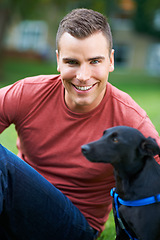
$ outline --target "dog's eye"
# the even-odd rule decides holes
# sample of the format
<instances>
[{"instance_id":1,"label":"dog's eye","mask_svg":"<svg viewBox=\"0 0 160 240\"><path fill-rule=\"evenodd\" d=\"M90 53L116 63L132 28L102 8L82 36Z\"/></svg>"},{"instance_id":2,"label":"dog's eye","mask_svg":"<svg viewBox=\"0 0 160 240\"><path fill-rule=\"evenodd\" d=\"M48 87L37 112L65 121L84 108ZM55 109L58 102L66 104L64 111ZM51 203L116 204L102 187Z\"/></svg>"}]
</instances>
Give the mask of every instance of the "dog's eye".
<instances>
[{"instance_id":1,"label":"dog's eye","mask_svg":"<svg viewBox=\"0 0 160 240\"><path fill-rule=\"evenodd\" d=\"M118 139L119 138L113 137L112 140L114 143L118 143L119 142Z\"/></svg>"},{"instance_id":2,"label":"dog's eye","mask_svg":"<svg viewBox=\"0 0 160 240\"><path fill-rule=\"evenodd\" d=\"M118 138L117 133L113 133L111 137L111 138L114 143L118 143L119 142Z\"/></svg>"}]
</instances>

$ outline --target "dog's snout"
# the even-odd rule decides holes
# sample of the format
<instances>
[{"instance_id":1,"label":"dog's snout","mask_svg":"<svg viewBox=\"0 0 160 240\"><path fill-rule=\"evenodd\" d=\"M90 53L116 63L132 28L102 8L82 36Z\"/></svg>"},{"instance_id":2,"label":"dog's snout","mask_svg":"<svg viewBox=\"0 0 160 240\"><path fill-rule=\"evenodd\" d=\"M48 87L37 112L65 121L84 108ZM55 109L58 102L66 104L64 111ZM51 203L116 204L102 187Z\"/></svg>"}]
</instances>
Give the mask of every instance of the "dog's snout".
<instances>
[{"instance_id":1,"label":"dog's snout","mask_svg":"<svg viewBox=\"0 0 160 240\"><path fill-rule=\"evenodd\" d=\"M84 154L89 152L90 151L90 147L87 143L86 145L84 145L81 147L82 151Z\"/></svg>"}]
</instances>

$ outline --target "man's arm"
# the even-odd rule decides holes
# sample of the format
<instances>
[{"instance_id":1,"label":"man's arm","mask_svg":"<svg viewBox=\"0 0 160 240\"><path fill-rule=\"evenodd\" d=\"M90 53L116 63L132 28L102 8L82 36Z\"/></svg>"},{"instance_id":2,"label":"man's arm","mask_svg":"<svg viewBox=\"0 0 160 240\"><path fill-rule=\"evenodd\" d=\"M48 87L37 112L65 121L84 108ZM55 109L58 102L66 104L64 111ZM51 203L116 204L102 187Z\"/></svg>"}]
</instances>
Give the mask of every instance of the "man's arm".
<instances>
[{"instance_id":1,"label":"man's arm","mask_svg":"<svg viewBox=\"0 0 160 240\"><path fill-rule=\"evenodd\" d=\"M17 116L17 112L19 104L21 93L22 88L22 84L19 82L16 83L0 89L0 133L2 133L6 128L10 126L10 124L15 123L15 120Z\"/></svg>"}]
</instances>

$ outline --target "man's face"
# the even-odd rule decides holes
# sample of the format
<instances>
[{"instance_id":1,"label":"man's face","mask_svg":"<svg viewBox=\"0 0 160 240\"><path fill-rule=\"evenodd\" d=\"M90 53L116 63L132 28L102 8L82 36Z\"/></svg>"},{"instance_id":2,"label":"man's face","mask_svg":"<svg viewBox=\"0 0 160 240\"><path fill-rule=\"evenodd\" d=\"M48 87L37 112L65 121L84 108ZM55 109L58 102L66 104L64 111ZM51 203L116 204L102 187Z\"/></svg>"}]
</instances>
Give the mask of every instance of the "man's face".
<instances>
[{"instance_id":1,"label":"man's face","mask_svg":"<svg viewBox=\"0 0 160 240\"><path fill-rule=\"evenodd\" d=\"M104 96L106 90L106 86L108 79L109 72L112 72L114 69L114 53L113 49L109 57L109 49L107 40L105 36L100 32L83 39L76 38L65 32L60 39L59 46L59 52L57 52L57 69L61 74L62 82L64 86L65 90L65 102L69 109L75 112L82 112L82 113L90 111L99 105Z\"/></svg>"}]
</instances>

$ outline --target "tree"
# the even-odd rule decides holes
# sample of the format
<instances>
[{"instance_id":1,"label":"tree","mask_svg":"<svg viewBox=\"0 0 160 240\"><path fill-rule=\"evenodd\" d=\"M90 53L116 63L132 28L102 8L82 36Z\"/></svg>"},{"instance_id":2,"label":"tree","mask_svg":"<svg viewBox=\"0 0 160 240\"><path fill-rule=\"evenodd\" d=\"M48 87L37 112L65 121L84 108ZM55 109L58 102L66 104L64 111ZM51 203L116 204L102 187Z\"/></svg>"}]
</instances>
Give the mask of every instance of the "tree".
<instances>
[{"instance_id":1,"label":"tree","mask_svg":"<svg viewBox=\"0 0 160 240\"><path fill-rule=\"evenodd\" d=\"M153 35L159 38L160 38L160 30L156 29L155 25L154 24L155 15L157 10L160 9L160 1L158 0L135 0L135 1L137 5L137 9L134 16L134 20L135 28L138 32Z\"/></svg>"},{"instance_id":2,"label":"tree","mask_svg":"<svg viewBox=\"0 0 160 240\"><path fill-rule=\"evenodd\" d=\"M68 4L68 0L0 0L0 75L2 75L3 54L3 42L6 31L10 23L14 18L15 16L19 16L20 19L33 19L41 16L45 13L43 11L46 6L49 8L54 5L55 8L61 8L64 12L64 10ZM70 0L69 2L74 2L74 0Z\"/></svg>"},{"instance_id":3,"label":"tree","mask_svg":"<svg viewBox=\"0 0 160 240\"><path fill-rule=\"evenodd\" d=\"M2 75L2 71L3 55L3 41L6 31L7 28L10 22L15 15L15 14L19 14L23 17L25 17L32 12L35 7L38 3L42 1L43 0L33 0L35 1L30 0L24 1L26 0L0 0L0 75Z\"/></svg>"}]
</instances>

